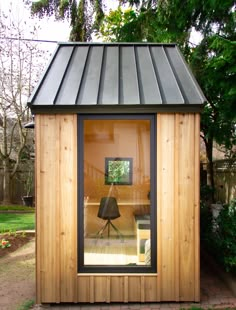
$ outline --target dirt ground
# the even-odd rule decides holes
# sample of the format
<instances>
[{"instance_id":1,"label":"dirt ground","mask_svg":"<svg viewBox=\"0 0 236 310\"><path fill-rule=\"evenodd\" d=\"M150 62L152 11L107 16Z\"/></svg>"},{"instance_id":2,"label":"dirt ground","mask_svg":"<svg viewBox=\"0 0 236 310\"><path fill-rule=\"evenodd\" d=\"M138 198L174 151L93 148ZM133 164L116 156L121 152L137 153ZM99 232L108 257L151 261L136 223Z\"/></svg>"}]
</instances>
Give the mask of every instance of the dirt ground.
<instances>
[{"instance_id":1,"label":"dirt ground","mask_svg":"<svg viewBox=\"0 0 236 310\"><path fill-rule=\"evenodd\" d=\"M11 247L6 249L0 249L0 310L16 310L21 308L19 307L28 302L35 300L35 246L34 237L30 236L18 236L18 238L11 236L5 237L5 239L9 240L11 244ZM2 239L1 235L0 239Z\"/></svg>"},{"instance_id":2,"label":"dirt ground","mask_svg":"<svg viewBox=\"0 0 236 310\"><path fill-rule=\"evenodd\" d=\"M0 310L18 310L29 309L28 307L22 307L22 305L33 304L35 300L35 239L32 235L27 237L19 235L17 239L15 236L4 238L9 240L12 245L9 249L0 249ZM211 269L207 263L203 262L203 267L201 271L201 293L202 305L204 309L236 309L236 298L233 297L232 293ZM112 306L107 305L95 305L91 306L72 305L65 307L62 305L52 305L51 308L57 310L64 308L65 309L103 309L112 309ZM177 304L169 304L170 308L166 307L166 303L158 307L154 307L154 309L189 309L190 307L183 307L183 305ZM138 305L131 306L129 307L125 306L126 309L148 309L148 306ZM35 309L39 310L48 306L34 305L31 309ZM122 306L114 305L114 309L122 309ZM0 240L3 238L0 235Z\"/></svg>"}]
</instances>

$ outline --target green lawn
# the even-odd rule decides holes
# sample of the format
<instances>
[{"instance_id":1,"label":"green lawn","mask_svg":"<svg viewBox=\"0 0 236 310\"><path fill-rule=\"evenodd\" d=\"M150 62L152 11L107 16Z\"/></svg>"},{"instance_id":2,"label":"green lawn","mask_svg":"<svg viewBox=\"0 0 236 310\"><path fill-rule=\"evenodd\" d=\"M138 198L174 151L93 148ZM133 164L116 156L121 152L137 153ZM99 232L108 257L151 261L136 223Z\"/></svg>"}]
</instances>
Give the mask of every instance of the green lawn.
<instances>
[{"instance_id":1,"label":"green lawn","mask_svg":"<svg viewBox=\"0 0 236 310\"><path fill-rule=\"evenodd\" d=\"M0 211L22 211L31 212L35 212L35 208L33 207L24 206L20 205L0 205Z\"/></svg>"},{"instance_id":2,"label":"green lawn","mask_svg":"<svg viewBox=\"0 0 236 310\"><path fill-rule=\"evenodd\" d=\"M0 233L5 232L14 232L18 230L31 230L35 228L35 214L33 213L16 214L12 213L0 213Z\"/></svg>"}]
</instances>

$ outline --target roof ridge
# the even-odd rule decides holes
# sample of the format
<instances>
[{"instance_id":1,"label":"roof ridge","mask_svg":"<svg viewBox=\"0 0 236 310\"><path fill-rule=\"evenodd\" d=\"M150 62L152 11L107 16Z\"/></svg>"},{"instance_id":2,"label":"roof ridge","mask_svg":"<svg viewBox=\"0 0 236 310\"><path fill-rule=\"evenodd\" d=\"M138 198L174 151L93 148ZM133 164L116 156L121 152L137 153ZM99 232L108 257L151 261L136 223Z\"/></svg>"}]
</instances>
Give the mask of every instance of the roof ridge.
<instances>
[{"instance_id":1,"label":"roof ridge","mask_svg":"<svg viewBox=\"0 0 236 310\"><path fill-rule=\"evenodd\" d=\"M57 44L60 45L82 45L107 46L147 46L165 46L172 47L170 46L176 47L177 45L177 43L167 43L149 42L72 42L74 41L62 42L58 41Z\"/></svg>"}]
</instances>

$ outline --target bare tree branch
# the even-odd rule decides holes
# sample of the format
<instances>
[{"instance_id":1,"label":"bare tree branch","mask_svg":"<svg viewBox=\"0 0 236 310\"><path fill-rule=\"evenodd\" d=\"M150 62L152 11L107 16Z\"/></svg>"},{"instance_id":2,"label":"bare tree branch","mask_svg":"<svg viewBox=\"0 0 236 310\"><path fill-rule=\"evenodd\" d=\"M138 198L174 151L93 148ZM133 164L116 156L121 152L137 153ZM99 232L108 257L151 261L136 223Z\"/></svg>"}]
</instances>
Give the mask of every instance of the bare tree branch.
<instances>
[{"instance_id":1,"label":"bare tree branch","mask_svg":"<svg viewBox=\"0 0 236 310\"><path fill-rule=\"evenodd\" d=\"M28 153L33 143L33 137L29 140L30 136L27 131L22 125L29 120L30 114L27 104L27 100L34 86L37 82L40 74L42 65L46 63L47 59L43 56L46 52L38 48L38 43L21 40L24 37L25 31L27 36L31 35L33 37L36 35L35 30L35 25L29 33L29 26L24 22L12 19L14 18L10 11L8 14L4 14L0 11L0 134L0 158L2 162L4 170L4 202L11 202L10 191L12 181L20 164L25 160L31 156ZM18 38L18 40L5 40L1 38L11 37Z\"/></svg>"}]
</instances>

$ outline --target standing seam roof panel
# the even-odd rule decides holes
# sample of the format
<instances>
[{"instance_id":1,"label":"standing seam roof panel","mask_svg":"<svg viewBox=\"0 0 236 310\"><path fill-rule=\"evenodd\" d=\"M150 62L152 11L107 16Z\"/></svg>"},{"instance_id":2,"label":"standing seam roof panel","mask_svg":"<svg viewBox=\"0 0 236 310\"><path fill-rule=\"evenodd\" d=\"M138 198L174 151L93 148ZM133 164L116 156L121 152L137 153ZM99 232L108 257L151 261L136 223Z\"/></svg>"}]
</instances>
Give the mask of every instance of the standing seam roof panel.
<instances>
[{"instance_id":1,"label":"standing seam roof panel","mask_svg":"<svg viewBox=\"0 0 236 310\"><path fill-rule=\"evenodd\" d=\"M68 46L70 47L63 47L59 48L59 49L46 73L46 75L44 79L39 92L38 93L34 102L35 105L39 104L43 104L44 105L49 104L53 105L57 92L60 91L60 86L61 80L62 80L73 50L73 46Z\"/></svg>"},{"instance_id":2,"label":"standing seam roof panel","mask_svg":"<svg viewBox=\"0 0 236 310\"><path fill-rule=\"evenodd\" d=\"M176 78L179 83L181 90L184 95L186 103L187 102L198 102L200 97L202 97L202 94L200 93L195 80L192 75L188 69L187 65L183 60L183 59L180 54L178 49L176 47L175 49L166 47L166 52L168 56L169 60L173 67L175 72Z\"/></svg>"},{"instance_id":3,"label":"standing seam roof panel","mask_svg":"<svg viewBox=\"0 0 236 310\"><path fill-rule=\"evenodd\" d=\"M151 47L151 52L153 57L154 65L157 74L157 78L159 81L159 85L163 101L163 103L174 104L183 104L185 103L174 74L171 67L168 59L166 55L165 51L163 47Z\"/></svg>"},{"instance_id":4,"label":"standing seam roof panel","mask_svg":"<svg viewBox=\"0 0 236 310\"><path fill-rule=\"evenodd\" d=\"M85 69L81 86L79 95L78 96L77 104L82 105L86 105L97 104L99 90L100 82L100 76L101 72L103 55L103 51L104 47L100 46L96 46L94 47L89 49L89 53Z\"/></svg>"},{"instance_id":5,"label":"standing seam roof panel","mask_svg":"<svg viewBox=\"0 0 236 310\"><path fill-rule=\"evenodd\" d=\"M162 100L158 85L156 75L153 66L152 60L149 49L147 46L141 46L139 47L135 47L136 51L136 56L137 68L139 79L139 87L141 102L144 104L161 104Z\"/></svg>"},{"instance_id":6,"label":"standing seam roof panel","mask_svg":"<svg viewBox=\"0 0 236 310\"><path fill-rule=\"evenodd\" d=\"M119 51L117 46L116 46L108 48L106 47L105 46L104 53L103 68L102 68L100 88L98 100L98 104L108 105L109 104L118 104L119 102Z\"/></svg>"},{"instance_id":7,"label":"standing seam roof panel","mask_svg":"<svg viewBox=\"0 0 236 310\"><path fill-rule=\"evenodd\" d=\"M76 102L78 90L80 89L81 82L83 75L84 68L85 66L88 53L88 46L84 46L80 48L76 47L75 48L75 49L72 57L67 71L59 94L57 99L55 103L59 105L64 105L62 104L70 105L74 105Z\"/></svg>"},{"instance_id":8,"label":"standing seam roof panel","mask_svg":"<svg viewBox=\"0 0 236 310\"><path fill-rule=\"evenodd\" d=\"M135 60L134 47L131 48L126 46L121 46L120 49L120 100L120 104L140 104L139 90L138 88L137 71L136 64Z\"/></svg>"}]
</instances>

